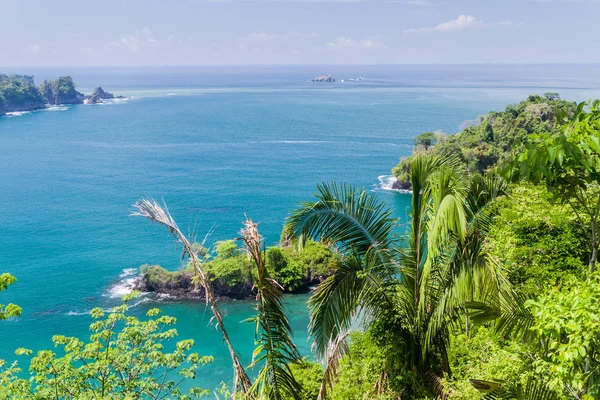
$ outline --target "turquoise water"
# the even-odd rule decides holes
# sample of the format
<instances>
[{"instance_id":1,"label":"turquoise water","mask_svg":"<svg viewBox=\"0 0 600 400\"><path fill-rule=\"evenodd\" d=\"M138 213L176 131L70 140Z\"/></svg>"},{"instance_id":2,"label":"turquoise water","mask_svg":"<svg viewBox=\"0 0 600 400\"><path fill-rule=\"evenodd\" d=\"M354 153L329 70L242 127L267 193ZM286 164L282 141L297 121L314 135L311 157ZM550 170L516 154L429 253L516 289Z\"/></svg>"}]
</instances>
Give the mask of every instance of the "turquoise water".
<instances>
[{"instance_id":1,"label":"turquoise water","mask_svg":"<svg viewBox=\"0 0 600 400\"><path fill-rule=\"evenodd\" d=\"M498 110L535 92L558 91L566 98L580 100L600 96L600 73L596 66L431 66L427 67L300 67L19 70L37 75L37 80L70 73L83 89L101 85L107 90L129 97L124 101L105 105L64 107L0 119L0 272L11 272L20 280L0 297L0 303L15 302L25 309L21 318L0 323L0 358L12 360L16 347L49 348L52 334L84 336L91 319L87 312L95 306L108 307L117 304L136 268L145 263L160 264L171 269L180 268L180 252L164 229L143 219L130 217L131 205L142 196L164 198L183 230L197 233L200 239L214 226L211 241L232 238L238 233L245 213L258 222L268 244L276 243L286 214L300 202L309 199L317 183L330 180L347 181L371 190L394 206L398 216L405 217L408 195L384 190L380 184L401 156L410 155L413 136L428 130L456 133L461 125L491 110ZM195 384L211 389L231 377L227 351L214 327L209 327L210 313L202 303L142 300L133 310L136 314L158 305L165 313L178 317L180 338L195 338L198 353L215 356L215 364L205 368ZM250 302L223 303L233 342L248 362L253 344L251 326L241 322L253 313ZM300 350L308 355L306 295L288 297L289 314ZM317 85L306 81L323 73L332 73L339 79L364 76L364 81Z\"/></svg>"}]
</instances>

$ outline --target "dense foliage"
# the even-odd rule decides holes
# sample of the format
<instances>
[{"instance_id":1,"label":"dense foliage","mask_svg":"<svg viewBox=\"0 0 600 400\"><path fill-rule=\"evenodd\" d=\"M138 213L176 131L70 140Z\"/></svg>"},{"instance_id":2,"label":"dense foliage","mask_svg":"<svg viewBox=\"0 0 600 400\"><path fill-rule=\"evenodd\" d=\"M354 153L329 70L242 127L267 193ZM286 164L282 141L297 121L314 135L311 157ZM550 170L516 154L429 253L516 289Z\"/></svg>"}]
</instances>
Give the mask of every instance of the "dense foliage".
<instances>
[{"instance_id":1,"label":"dense foliage","mask_svg":"<svg viewBox=\"0 0 600 400\"><path fill-rule=\"evenodd\" d=\"M72 78L69 76L62 76L55 80L45 80L40 86L40 91L46 100L47 103L54 104L76 104L82 102L84 96L75 89L75 85Z\"/></svg>"},{"instance_id":2,"label":"dense foliage","mask_svg":"<svg viewBox=\"0 0 600 400\"><path fill-rule=\"evenodd\" d=\"M410 188L410 166L414 155L425 152L432 154L450 154L457 155L470 172L484 173L493 167L509 158L512 153L522 147L529 139L529 135L556 131L556 123L559 115L563 113L572 113L576 104L562 100L555 93L548 93L544 96L529 95L528 99L516 105L511 105L501 112L492 112L479 118L476 124L468 127L458 134L446 136L442 134L425 133L416 137L415 142L415 151L413 156L405 158L393 169L393 173L397 178L401 187Z\"/></svg>"},{"instance_id":3,"label":"dense foliage","mask_svg":"<svg viewBox=\"0 0 600 400\"><path fill-rule=\"evenodd\" d=\"M589 265L590 273L595 270L600 242L600 100L579 104L572 122L567 114L562 115L564 123L558 132L553 134L546 132L531 136L530 140L525 145L524 151L519 152L503 171L514 181L525 180L535 183L543 183L557 200L570 205L582 226L587 237L590 252Z\"/></svg>"},{"instance_id":4,"label":"dense foliage","mask_svg":"<svg viewBox=\"0 0 600 400\"><path fill-rule=\"evenodd\" d=\"M523 185L512 187L511 195L498 200L495 205L495 218L490 230L487 244L493 256L505 266L508 278L517 292L528 297L534 296L549 287L561 286L569 282L574 278L581 278L585 276L589 254L583 229L570 207L552 201L552 197L543 186Z\"/></svg>"}]
</instances>

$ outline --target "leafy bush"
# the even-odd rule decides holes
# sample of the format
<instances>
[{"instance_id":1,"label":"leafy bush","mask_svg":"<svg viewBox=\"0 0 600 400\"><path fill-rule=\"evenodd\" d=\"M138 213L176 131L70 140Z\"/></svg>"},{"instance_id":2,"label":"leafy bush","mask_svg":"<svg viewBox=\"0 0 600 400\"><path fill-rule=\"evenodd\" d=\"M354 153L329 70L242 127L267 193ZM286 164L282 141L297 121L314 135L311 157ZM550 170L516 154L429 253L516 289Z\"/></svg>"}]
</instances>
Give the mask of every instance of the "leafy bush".
<instances>
[{"instance_id":1,"label":"leafy bush","mask_svg":"<svg viewBox=\"0 0 600 400\"><path fill-rule=\"evenodd\" d=\"M290 368L294 377L303 389L303 391L300 396L302 400L315 400L317 399L323 375L323 369L320 364L315 363L305 359L300 362L290 364ZM284 400L291 400L291 396L290 398L284 398Z\"/></svg>"},{"instance_id":2,"label":"leafy bush","mask_svg":"<svg viewBox=\"0 0 600 400\"><path fill-rule=\"evenodd\" d=\"M539 340L540 346L533 363L534 372L538 376L547 377L551 386L558 391L562 391L576 398L595 399L600 395L600 387L597 382L600 377L600 322L598 318L598 311L600 307L600 274L594 273L586 281L574 281L569 288L561 290L555 289L535 301L531 300L525 303L535 319L531 329Z\"/></svg>"},{"instance_id":3,"label":"leafy bush","mask_svg":"<svg viewBox=\"0 0 600 400\"><path fill-rule=\"evenodd\" d=\"M482 327L473 329L469 336L463 333L452 337L449 349L449 358L453 374L451 378L446 378L446 383L452 393L452 399L463 400L469 400L481 398L480 394L472 385L469 380L474 379L502 382L509 390L515 388L517 384L526 381L525 377L529 366L527 348L518 342L503 340L494 333L493 329Z\"/></svg>"},{"instance_id":4,"label":"leafy bush","mask_svg":"<svg viewBox=\"0 0 600 400\"><path fill-rule=\"evenodd\" d=\"M184 395L179 387L183 381L195 378L199 367L212 362L212 357L202 357L190 351L194 344L194 340L183 340L176 343L172 352L164 352L164 343L177 337L177 331L173 327L177 319L160 315L159 309L152 309L145 315L150 319L142 321L135 317L126 315L128 308L125 304L113 309L107 315L102 309L93 309L92 316L96 321L90 325L91 336L87 343L77 338L58 335L53 337L54 346L61 348L62 357L50 350L42 350L32 357L29 369L30 380L19 376L21 371L15 363L0 370L0 399L94 398L119 399L176 397L183 399L190 399L208 395L210 391L194 388ZM19 349L17 355L31 355L31 350ZM133 294L124 299L132 299Z\"/></svg>"},{"instance_id":5,"label":"leafy bush","mask_svg":"<svg viewBox=\"0 0 600 400\"><path fill-rule=\"evenodd\" d=\"M12 303L5 306L2 304L0 304L0 320L3 320L20 315L22 311L20 307ZM0 292L7 290L8 286L16 282L16 278L8 273L4 273L0 275Z\"/></svg>"},{"instance_id":6,"label":"leafy bush","mask_svg":"<svg viewBox=\"0 0 600 400\"><path fill-rule=\"evenodd\" d=\"M288 257L279 247L271 247L266 252L266 265L270 275L276 281L284 288L289 291L294 291L301 287L303 283L304 274L305 270L300 262L293 257Z\"/></svg>"},{"instance_id":7,"label":"leafy bush","mask_svg":"<svg viewBox=\"0 0 600 400\"><path fill-rule=\"evenodd\" d=\"M497 215L490 231L488 242L492 255L505 264L509 278L517 291L529 297L536 296L548 287L558 285L570 278L583 276L586 270L588 251L585 235L572 210L567 206L554 203L544 187L529 185L521 185L513 188L511 196L500 199L496 206Z\"/></svg>"},{"instance_id":8,"label":"leafy bush","mask_svg":"<svg viewBox=\"0 0 600 400\"><path fill-rule=\"evenodd\" d=\"M355 332L350 335L349 353L341 360L336 382L329 397L333 400L393 399L402 398L409 398L417 400L426 398L422 392L416 393L407 393L410 380L416 378L410 371L402 369L407 355L399 355L392 344L388 340L388 335L382 336L383 329L371 328L365 333Z\"/></svg>"}]
</instances>

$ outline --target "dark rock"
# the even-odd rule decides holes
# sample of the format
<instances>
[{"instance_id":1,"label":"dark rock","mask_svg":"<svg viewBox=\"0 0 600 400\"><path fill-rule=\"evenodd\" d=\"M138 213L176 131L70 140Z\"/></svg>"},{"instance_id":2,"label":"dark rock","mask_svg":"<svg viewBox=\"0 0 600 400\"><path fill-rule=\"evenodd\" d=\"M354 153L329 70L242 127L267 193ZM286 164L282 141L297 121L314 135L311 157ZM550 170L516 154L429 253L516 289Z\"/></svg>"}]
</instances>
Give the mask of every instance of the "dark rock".
<instances>
[{"instance_id":1,"label":"dark rock","mask_svg":"<svg viewBox=\"0 0 600 400\"><path fill-rule=\"evenodd\" d=\"M101 87L97 87L91 95L85 97L84 103L87 104L95 104L104 102L104 100L118 98L122 98L122 96L117 96L115 97L112 93L104 91Z\"/></svg>"},{"instance_id":2,"label":"dark rock","mask_svg":"<svg viewBox=\"0 0 600 400\"><path fill-rule=\"evenodd\" d=\"M412 188L411 184L410 182L406 182L397 180L392 184L392 189L397 190L411 190Z\"/></svg>"}]
</instances>

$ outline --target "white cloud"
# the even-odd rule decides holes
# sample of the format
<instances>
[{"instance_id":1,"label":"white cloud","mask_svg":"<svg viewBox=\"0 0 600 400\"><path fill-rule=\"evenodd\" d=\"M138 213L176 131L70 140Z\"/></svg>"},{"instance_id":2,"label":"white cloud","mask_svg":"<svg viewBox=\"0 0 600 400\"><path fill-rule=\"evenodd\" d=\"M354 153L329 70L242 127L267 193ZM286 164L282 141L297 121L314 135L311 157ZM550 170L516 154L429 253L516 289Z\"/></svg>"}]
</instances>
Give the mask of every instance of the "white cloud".
<instances>
[{"instance_id":1,"label":"white cloud","mask_svg":"<svg viewBox=\"0 0 600 400\"><path fill-rule=\"evenodd\" d=\"M35 44L32 44L21 51L25 53L35 54L40 52L41 51L41 47L39 45Z\"/></svg>"},{"instance_id":2,"label":"white cloud","mask_svg":"<svg viewBox=\"0 0 600 400\"><path fill-rule=\"evenodd\" d=\"M283 49L288 50L311 41L319 37L319 35L315 33L306 33L294 32L278 33L252 32L237 39L237 43L239 48L244 51L257 51Z\"/></svg>"},{"instance_id":3,"label":"white cloud","mask_svg":"<svg viewBox=\"0 0 600 400\"><path fill-rule=\"evenodd\" d=\"M130 52L137 53L143 51L145 48L158 46L159 42L155 37L152 31L149 27L144 27L143 29L136 31L136 33L132 35L122 37L118 40L110 43L110 46L117 47L125 48Z\"/></svg>"},{"instance_id":4,"label":"white cloud","mask_svg":"<svg viewBox=\"0 0 600 400\"><path fill-rule=\"evenodd\" d=\"M332 41L327 43L326 45L329 49L338 50L353 48L380 49L386 49L387 47L384 43L379 41L375 39L370 39L354 40L350 37L341 36Z\"/></svg>"},{"instance_id":5,"label":"white cloud","mask_svg":"<svg viewBox=\"0 0 600 400\"><path fill-rule=\"evenodd\" d=\"M460 15L458 18L450 21L444 22L432 27L414 28L405 30L406 33L416 33L430 31L450 31L466 29L471 28L478 28L491 26L498 25L513 25L513 21L506 21L495 23L486 23L479 21L474 17L469 15Z\"/></svg>"}]
</instances>

